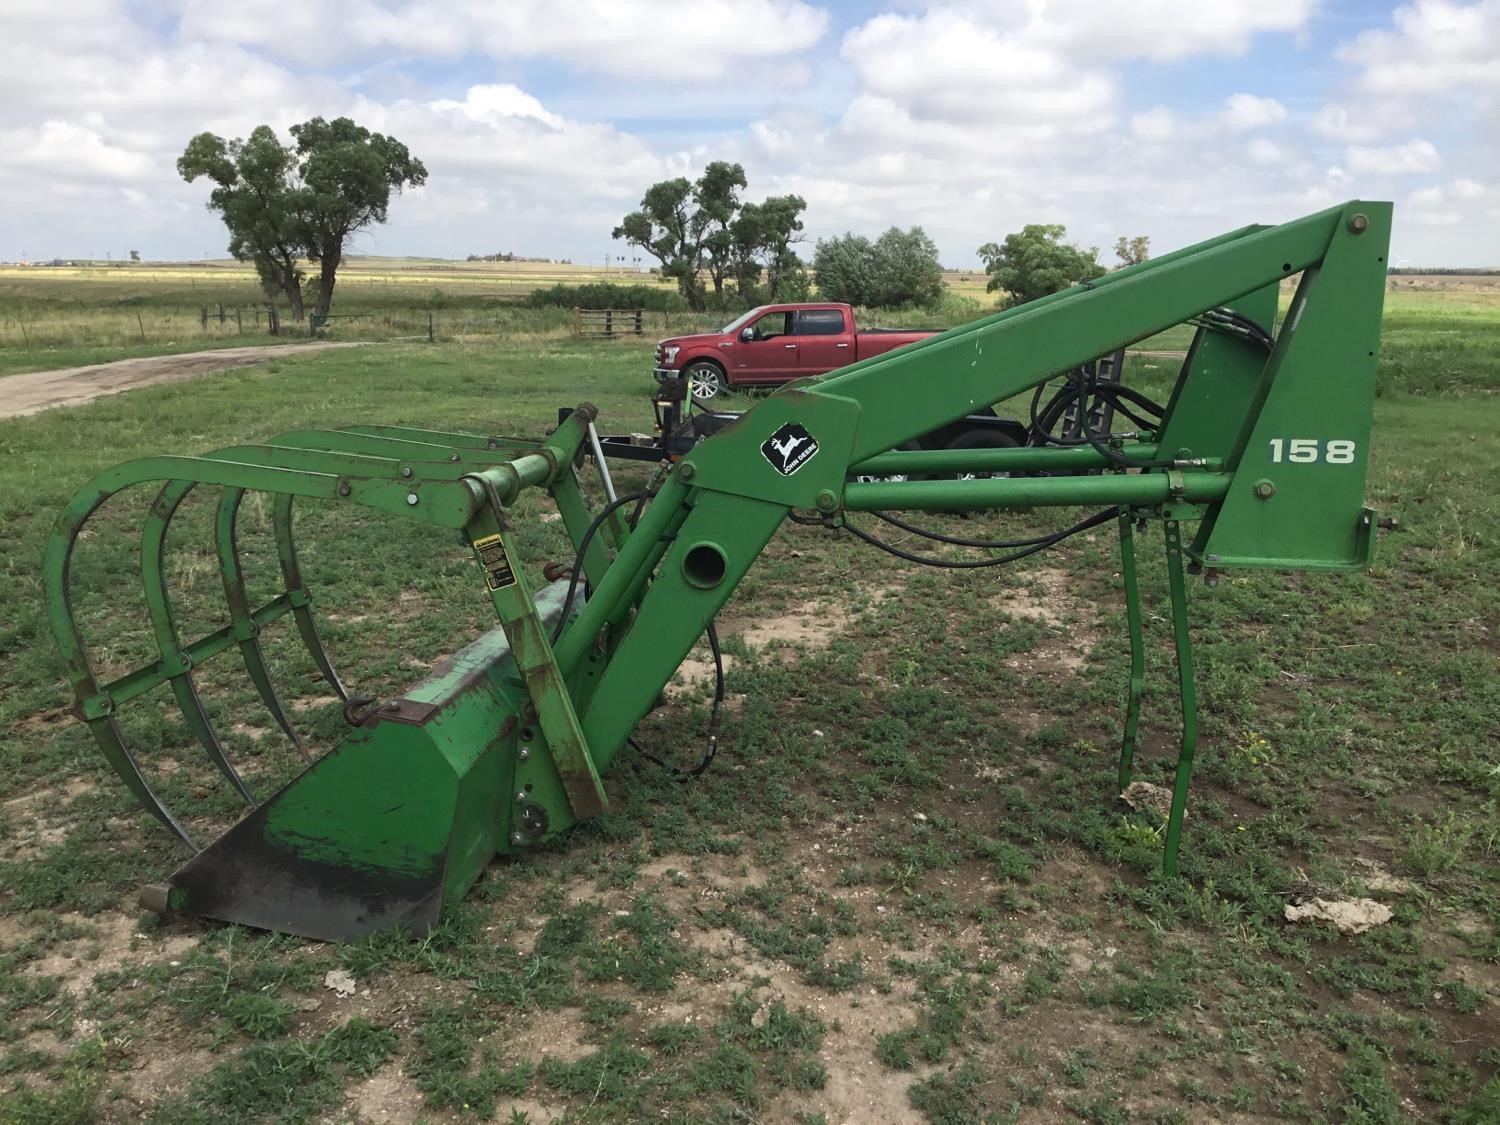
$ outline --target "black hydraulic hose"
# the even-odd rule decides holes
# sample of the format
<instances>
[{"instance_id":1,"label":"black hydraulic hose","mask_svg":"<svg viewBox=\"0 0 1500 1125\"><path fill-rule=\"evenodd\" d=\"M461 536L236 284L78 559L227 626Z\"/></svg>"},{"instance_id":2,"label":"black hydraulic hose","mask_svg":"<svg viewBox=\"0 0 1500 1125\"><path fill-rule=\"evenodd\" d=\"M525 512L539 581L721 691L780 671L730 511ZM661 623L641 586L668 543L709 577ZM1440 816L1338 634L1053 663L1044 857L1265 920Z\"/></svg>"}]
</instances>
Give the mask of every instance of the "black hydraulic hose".
<instances>
[{"instance_id":1,"label":"black hydraulic hose","mask_svg":"<svg viewBox=\"0 0 1500 1125\"><path fill-rule=\"evenodd\" d=\"M697 779L705 773L716 757L718 746L718 736L726 695L725 678L722 653L715 624L712 620L705 631L713 658L715 670L715 692L705 751L699 763L691 770L684 770L670 765L647 750L636 741L633 736L627 739L628 743L646 759L665 770L679 781L684 782Z\"/></svg>"},{"instance_id":2,"label":"black hydraulic hose","mask_svg":"<svg viewBox=\"0 0 1500 1125\"><path fill-rule=\"evenodd\" d=\"M1004 550L1027 547L1050 541L1055 533L1049 533L1025 539L1013 540L988 540L951 536L926 528L918 527L884 511L871 510L869 514L904 531L944 544L981 549Z\"/></svg>"},{"instance_id":3,"label":"black hydraulic hose","mask_svg":"<svg viewBox=\"0 0 1500 1125\"><path fill-rule=\"evenodd\" d=\"M568 619L568 610L575 596L580 575L583 570L582 559L593 537L611 514L624 505L638 501L642 503L655 494L645 490L620 496L603 507L582 536L576 550L567 592L563 605L563 609L551 638L553 644L557 643Z\"/></svg>"},{"instance_id":4,"label":"black hydraulic hose","mask_svg":"<svg viewBox=\"0 0 1500 1125\"><path fill-rule=\"evenodd\" d=\"M1102 510L1070 527L1051 534L1030 546L1007 555L978 560L951 560L913 554L868 534L846 522L844 528L864 542L894 556L910 562L945 569L976 569L1009 564L1046 549L1071 536L1116 519L1119 509L1115 507Z\"/></svg>"}]
</instances>

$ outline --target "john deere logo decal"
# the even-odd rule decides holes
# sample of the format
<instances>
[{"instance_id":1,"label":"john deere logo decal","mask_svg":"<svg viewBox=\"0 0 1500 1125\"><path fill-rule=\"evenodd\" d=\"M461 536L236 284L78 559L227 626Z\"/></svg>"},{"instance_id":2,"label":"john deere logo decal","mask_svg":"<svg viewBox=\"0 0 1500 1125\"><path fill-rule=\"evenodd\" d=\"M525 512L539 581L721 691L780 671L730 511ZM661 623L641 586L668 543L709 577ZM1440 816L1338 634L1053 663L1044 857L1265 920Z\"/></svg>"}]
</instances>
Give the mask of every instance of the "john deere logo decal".
<instances>
[{"instance_id":1,"label":"john deere logo decal","mask_svg":"<svg viewBox=\"0 0 1500 1125\"><path fill-rule=\"evenodd\" d=\"M818 451L819 445L806 428L796 422L788 422L779 428L761 447L762 454L774 468L784 476L790 476L804 465Z\"/></svg>"}]
</instances>

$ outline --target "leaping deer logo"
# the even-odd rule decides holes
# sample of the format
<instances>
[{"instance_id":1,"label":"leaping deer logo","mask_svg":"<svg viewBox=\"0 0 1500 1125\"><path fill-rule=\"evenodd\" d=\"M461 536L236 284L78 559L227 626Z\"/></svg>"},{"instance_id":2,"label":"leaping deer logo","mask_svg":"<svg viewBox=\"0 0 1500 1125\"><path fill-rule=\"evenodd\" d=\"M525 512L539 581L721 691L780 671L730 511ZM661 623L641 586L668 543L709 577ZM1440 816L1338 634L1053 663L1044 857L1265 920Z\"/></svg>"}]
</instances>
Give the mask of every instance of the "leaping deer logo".
<instances>
[{"instance_id":1,"label":"leaping deer logo","mask_svg":"<svg viewBox=\"0 0 1500 1125\"><path fill-rule=\"evenodd\" d=\"M782 441L778 441L773 437L769 443L779 456L784 467L789 463L792 452L808 438L804 435L790 435Z\"/></svg>"},{"instance_id":2,"label":"leaping deer logo","mask_svg":"<svg viewBox=\"0 0 1500 1125\"><path fill-rule=\"evenodd\" d=\"M799 423L789 421L776 430L760 447L763 455L778 472L785 476L790 476L817 453L819 447L817 441L807 429Z\"/></svg>"}]
</instances>

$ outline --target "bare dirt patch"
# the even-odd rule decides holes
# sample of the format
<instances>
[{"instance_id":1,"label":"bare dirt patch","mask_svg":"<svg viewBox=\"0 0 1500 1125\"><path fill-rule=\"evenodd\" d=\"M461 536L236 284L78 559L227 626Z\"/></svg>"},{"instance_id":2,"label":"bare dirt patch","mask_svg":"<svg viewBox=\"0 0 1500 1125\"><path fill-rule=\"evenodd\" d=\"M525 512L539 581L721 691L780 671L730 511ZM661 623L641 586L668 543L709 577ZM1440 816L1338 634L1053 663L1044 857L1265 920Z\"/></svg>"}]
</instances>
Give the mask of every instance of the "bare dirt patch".
<instances>
[{"instance_id":1,"label":"bare dirt patch","mask_svg":"<svg viewBox=\"0 0 1500 1125\"><path fill-rule=\"evenodd\" d=\"M317 341L300 344L250 346L172 355L134 358L101 364L8 376L0 381L0 419L29 415L54 407L77 405L102 397L153 384L179 381L222 370L253 365L279 357L333 348L355 347L360 344Z\"/></svg>"},{"instance_id":2,"label":"bare dirt patch","mask_svg":"<svg viewBox=\"0 0 1500 1125\"><path fill-rule=\"evenodd\" d=\"M1084 608L1075 592L1076 582L1065 570L1049 567L1040 567L1019 575L1020 587L1003 591L990 598L990 604L1011 618L1036 622L1046 628L1046 637L1030 651L1019 654L1007 661L1007 665L1018 670L1052 669L1065 677L1075 674L1083 668L1088 653L1098 641L1098 624L1092 612L1086 621L1080 615Z\"/></svg>"},{"instance_id":3,"label":"bare dirt patch","mask_svg":"<svg viewBox=\"0 0 1500 1125\"><path fill-rule=\"evenodd\" d=\"M67 912L58 916L59 921L77 925L86 932L79 937L58 942L45 956L30 963L22 970L25 974L56 978L65 991L76 997L86 997L97 975L117 970L136 960L180 957L199 942L195 934L173 933L151 936L137 931L138 919L127 914L110 912L91 917Z\"/></svg>"}]
</instances>

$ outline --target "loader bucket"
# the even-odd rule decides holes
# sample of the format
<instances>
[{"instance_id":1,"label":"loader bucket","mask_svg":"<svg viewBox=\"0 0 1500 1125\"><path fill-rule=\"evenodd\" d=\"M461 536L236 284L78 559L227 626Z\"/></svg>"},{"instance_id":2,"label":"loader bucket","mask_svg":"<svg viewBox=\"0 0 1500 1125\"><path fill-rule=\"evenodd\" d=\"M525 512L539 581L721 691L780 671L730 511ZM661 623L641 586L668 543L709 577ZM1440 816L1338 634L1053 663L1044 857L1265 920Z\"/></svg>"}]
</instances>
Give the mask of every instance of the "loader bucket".
<instances>
[{"instance_id":1,"label":"loader bucket","mask_svg":"<svg viewBox=\"0 0 1500 1125\"><path fill-rule=\"evenodd\" d=\"M423 932L435 924L445 903L462 894L497 852L527 846L604 807L593 765L536 713L534 693L569 694L550 659L549 639L584 602L583 584L564 577L529 593L518 560L506 555L499 512L528 484L547 483L576 541L590 522L575 469L576 453L594 413L586 405L545 444L387 427L285 433L265 445L236 447L198 458L159 458L119 465L83 488L60 516L48 542L44 570L49 612L83 717L106 759L143 806L196 852L166 882L143 889L143 905L321 939L344 940L395 927ZM398 697L383 702L351 696L322 643L293 539L293 503L299 496L352 503L462 531L480 557L501 622ZM118 491L152 481L160 486L144 522L139 561L156 660L101 684L73 611L69 575L75 545L90 517ZM249 807L241 820L201 851L189 829L195 818L167 809L117 720L124 707L155 689L168 691L207 759ZM266 711L308 763L302 773L270 795L256 792L234 763L199 696L194 670L228 648L236 650ZM166 582L168 529L187 498L198 488L219 488L213 528L226 605L224 626L194 641L180 636ZM261 644L262 633L288 615L310 659L341 702L350 731L331 751L312 759L277 693ZM250 605L236 527L245 496L255 490L269 493L282 590L261 606ZM572 691L586 699L589 676L580 669ZM598 570L599 549L579 553Z\"/></svg>"},{"instance_id":2,"label":"loader bucket","mask_svg":"<svg viewBox=\"0 0 1500 1125\"><path fill-rule=\"evenodd\" d=\"M372 709L343 741L175 872L165 887L151 888L149 905L324 940L348 940L397 926L422 934L436 924L442 905L463 894L504 842L500 837L512 799L519 709L515 664L504 630L497 626L401 696ZM543 623L554 626L562 611L567 582L556 582L536 599Z\"/></svg>"}]
</instances>

